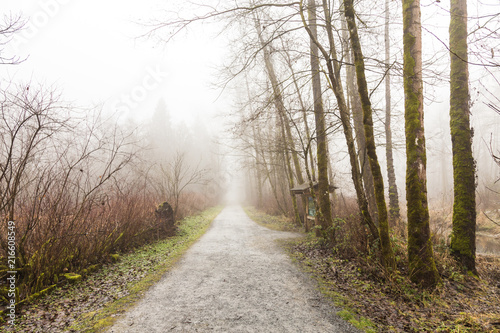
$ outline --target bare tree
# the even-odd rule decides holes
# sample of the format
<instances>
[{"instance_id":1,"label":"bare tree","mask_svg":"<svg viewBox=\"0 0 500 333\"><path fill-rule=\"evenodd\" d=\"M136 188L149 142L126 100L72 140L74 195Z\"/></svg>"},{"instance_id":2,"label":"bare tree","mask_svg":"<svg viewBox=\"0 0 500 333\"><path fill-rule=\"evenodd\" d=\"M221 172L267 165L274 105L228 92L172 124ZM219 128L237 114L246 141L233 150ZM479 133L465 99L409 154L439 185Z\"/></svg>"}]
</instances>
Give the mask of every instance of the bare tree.
<instances>
[{"instance_id":1,"label":"bare tree","mask_svg":"<svg viewBox=\"0 0 500 333\"><path fill-rule=\"evenodd\" d=\"M390 59L391 55L390 44L390 21L389 0L385 0L385 25L384 29L385 51L385 124L386 146L387 173L388 177L389 211L389 223L394 227L400 219L400 213L398 191L396 181L396 177L394 165L391 119L391 68Z\"/></svg>"},{"instance_id":2,"label":"bare tree","mask_svg":"<svg viewBox=\"0 0 500 333\"><path fill-rule=\"evenodd\" d=\"M18 64L23 61L18 55L7 56L3 54L3 47L8 44L12 40L13 36L17 33L23 28L26 23L20 15L15 15L12 14L3 16L3 21L0 25L0 64Z\"/></svg>"},{"instance_id":3,"label":"bare tree","mask_svg":"<svg viewBox=\"0 0 500 333\"><path fill-rule=\"evenodd\" d=\"M171 162L166 165L161 164L160 166L161 172L166 182L166 195L173 200L174 219L175 217L176 219L179 208L180 199L182 194L187 187L195 185L206 185L208 181L207 175L209 170L201 168L199 164L193 168L191 164L186 163L185 157L185 153L181 152L176 152L175 156Z\"/></svg>"},{"instance_id":4,"label":"bare tree","mask_svg":"<svg viewBox=\"0 0 500 333\"><path fill-rule=\"evenodd\" d=\"M353 51L356 73L359 94L363 111L363 123L366 146L367 153L374 184L379 222L379 233L381 242L382 262L386 268L391 269L395 267L394 255L389 235L389 230L387 210L384 193L384 185L381 171L376 152L375 140L373 130L373 124L371 102L369 96L368 88L365 75L365 69L364 60L358 35L353 2L352 0L344 0L345 13L350 35L351 46Z\"/></svg>"},{"instance_id":5,"label":"bare tree","mask_svg":"<svg viewBox=\"0 0 500 333\"><path fill-rule=\"evenodd\" d=\"M364 225L369 229L373 240L379 239L379 232L369 211L369 207L366 194L363 188L363 181L358 158L356 151L352 127L350 121L350 113L348 109L341 79L340 68L341 63L338 59L337 53L333 37L333 29L330 16L326 16L326 27L328 35L328 42L329 48L327 49L320 43L306 21L304 14L303 2L301 0L300 7L300 12L303 25L310 38L312 43L317 46L326 62L329 81L329 85L335 95L348 151L351 168L351 174L358 202L359 211Z\"/></svg>"},{"instance_id":6,"label":"bare tree","mask_svg":"<svg viewBox=\"0 0 500 333\"><path fill-rule=\"evenodd\" d=\"M318 188L316 193L318 204L318 221L323 233L325 232L333 225L329 195L328 163L327 142L327 136L325 124L325 116L322 99L322 90L321 85L318 47L314 41L317 40L317 28L316 5L315 0L308 0L307 10L309 15L308 24L311 33L310 48L311 53L310 56L314 109L316 131L317 153L318 175Z\"/></svg>"}]
</instances>

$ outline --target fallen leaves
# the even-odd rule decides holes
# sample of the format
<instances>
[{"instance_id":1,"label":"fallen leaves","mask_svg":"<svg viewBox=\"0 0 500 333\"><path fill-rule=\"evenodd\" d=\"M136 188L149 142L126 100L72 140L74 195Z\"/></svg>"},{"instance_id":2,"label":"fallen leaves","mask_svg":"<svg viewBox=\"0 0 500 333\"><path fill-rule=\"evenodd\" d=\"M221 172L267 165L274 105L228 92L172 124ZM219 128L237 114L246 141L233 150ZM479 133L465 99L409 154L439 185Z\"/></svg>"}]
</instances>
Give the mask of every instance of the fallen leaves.
<instances>
[{"instance_id":1,"label":"fallen leaves","mask_svg":"<svg viewBox=\"0 0 500 333\"><path fill-rule=\"evenodd\" d=\"M445 278L441 287L433 292L421 291L402 274L388 279L378 272L374 272L374 265L361 258L357 259L352 257L348 260L336 257L331 249L319 242L307 238L290 242L286 246L291 255L317 279L325 294L333 295L335 303L354 312L359 316L370 319L377 327L379 332L500 332L500 307L500 258L489 256L478 256L477 264L482 280L467 276L461 276L455 280ZM406 267L400 267L400 271L405 271Z\"/></svg>"}]
</instances>

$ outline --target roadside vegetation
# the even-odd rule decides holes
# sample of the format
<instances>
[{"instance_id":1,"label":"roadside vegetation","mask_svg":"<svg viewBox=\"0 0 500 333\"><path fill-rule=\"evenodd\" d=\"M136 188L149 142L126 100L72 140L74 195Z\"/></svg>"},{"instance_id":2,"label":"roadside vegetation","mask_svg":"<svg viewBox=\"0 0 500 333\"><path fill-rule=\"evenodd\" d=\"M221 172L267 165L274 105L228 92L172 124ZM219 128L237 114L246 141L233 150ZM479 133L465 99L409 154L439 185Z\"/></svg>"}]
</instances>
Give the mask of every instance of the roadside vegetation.
<instances>
[{"instance_id":1,"label":"roadside vegetation","mask_svg":"<svg viewBox=\"0 0 500 333\"><path fill-rule=\"evenodd\" d=\"M244 209L245 213L255 222L262 226L266 227L273 230L282 231L289 231L298 232L303 231L303 227L296 225L292 219L284 215L279 215L275 216L266 214L252 206L245 206Z\"/></svg>"},{"instance_id":2,"label":"roadside vegetation","mask_svg":"<svg viewBox=\"0 0 500 333\"><path fill-rule=\"evenodd\" d=\"M0 327L0 331L12 332L99 332L110 326L119 315L134 305L150 287L160 279L192 244L204 234L213 220L221 210L221 207L215 207L179 221L176 235L138 248L135 250L119 254L114 262L110 262L87 274L82 280L75 283L67 282L58 286L47 295L24 305L20 310L15 330L7 326Z\"/></svg>"},{"instance_id":3,"label":"roadside vegetation","mask_svg":"<svg viewBox=\"0 0 500 333\"><path fill-rule=\"evenodd\" d=\"M343 310L337 314L365 332L500 332L500 257L492 255L477 255L477 266L479 278L465 274L452 257L447 246L435 246L436 263L442 282L435 290L431 291L420 288L408 278L408 260L405 240L392 234L397 268L392 274L385 273L376 257L367 244L361 233L357 231L359 222L352 216L336 219L338 227L334 243L315 236L313 232L307 234L302 238L285 241L283 246L297 264L317 281L319 290ZM260 224L275 230L288 230L284 225L288 222L291 227L294 222L288 218L271 216L252 208L246 208L247 212L252 219Z\"/></svg>"},{"instance_id":4,"label":"roadside vegetation","mask_svg":"<svg viewBox=\"0 0 500 333\"><path fill-rule=\"evenodd\" d=\"M0 92L0 224L0 314L9 311L9 315L14 315L12 304L17 309L69 281L78 280L101 265L116 260L116 253L127 251L174 235L175 228L170 228L171 223L215 205L219 200L222 192L221 161L205 151L216 151L205 128L198 124L196 138L186 128L179 129L170 122L166 105L159 103L150 123L134 126L123 125L117 115L108 115L100 108L81 109L66 102L58 91L33 82L20 84L13 83ZM168 226L158 212L159 205L166 201L171 204L173 215ZM7 281L15 273L15 284ZM204 145L196 140L211 142Z\"/></svg>"}]
</instances>

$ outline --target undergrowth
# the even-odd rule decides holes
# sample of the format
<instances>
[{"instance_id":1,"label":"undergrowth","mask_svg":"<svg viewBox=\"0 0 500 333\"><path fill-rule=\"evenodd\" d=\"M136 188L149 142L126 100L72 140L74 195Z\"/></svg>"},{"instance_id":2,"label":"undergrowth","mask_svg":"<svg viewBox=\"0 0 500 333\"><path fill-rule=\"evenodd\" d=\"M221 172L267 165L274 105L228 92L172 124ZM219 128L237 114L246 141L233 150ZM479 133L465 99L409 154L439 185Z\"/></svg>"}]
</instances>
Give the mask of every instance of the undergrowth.
<instances>
[{"instance_id":1,"label":"undergrowth","mask_svg":"<svg viewBox=\"0 0 500 333\"><path fill-rule=\"evenodd\" d=\"M75 284L60 286L48 295L27 305L22 309L15 328L15 332L100 332L114 323L118 316L134 305L152 285L160 279L195 241L205 233L211 222L221 211L221 207L216 207L207 210L195 216L185 218L178 223L178 231L175 236L141 247L131 252L120 254L118 262L108 264L96 271L87 275L83 280ZM14 331L6 326L0 327L0 331Z\"/></svg>"},{"instance_id":2,"label":"undergrowth","mask_svg":"<svg viewBox=\"0 0 500 333\"><path fill-rule=\"evenodd\" d=\"M321 292L333 300L334 304L343 309L337 314L364 332L500 332L500 257L478 255L477 264L480 279L463 273L454 261L445 245L435 247L435 260L442 279L442 284L433 291L422 290L408 279L408 262L406 241L402 238L392 234L392 241L398 268L390 274L386 273L377 258L376 250L369 247L361 225L354 215L348 215L343 218L336 218L333 230L335 235L334 242L316 238L312 232L305 237L286 241L283 245L295 262L315 279ZM260 213L251 213L250 217L258 216L263 225L281 225L275 222L276 218Z\"/></svg>"},{"instance_id":3,"label":"undergrowth","mask_svg":"<svg viewBox=\"0 0 500 333\"><path fill-rule=\"evenodd\" d=\"M262 212L251 206L247 206L243 208L246 214L254 221L258 224L273 230L284 231L292 231L296 232L303 231L303 228L294 223L292 219L283 215L275 216L269 215Z\"/></svg>"}]
</instances>

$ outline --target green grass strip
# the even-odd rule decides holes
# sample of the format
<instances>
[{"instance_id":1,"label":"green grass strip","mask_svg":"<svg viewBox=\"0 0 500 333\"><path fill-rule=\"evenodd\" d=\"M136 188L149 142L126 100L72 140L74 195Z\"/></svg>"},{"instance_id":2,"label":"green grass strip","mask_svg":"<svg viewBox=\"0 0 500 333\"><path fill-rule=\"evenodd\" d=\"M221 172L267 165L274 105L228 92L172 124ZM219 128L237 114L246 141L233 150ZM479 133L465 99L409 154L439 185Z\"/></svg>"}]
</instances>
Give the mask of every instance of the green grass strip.
<instances>
[{"instance_id":1,"label":"green grass strip","mask_svg":"<svg viewBox=\"0 0 500 333\"><path fill-rule=\"evenodd\" d=\"M262 212L251 206L243 207L246 214L255 222L260 225L272 230L281 231L302 232L303 228L297 225L289 218L283 215L279 216L274 216L266 214Z\"/></svg>"},{"instance_id":2,"label":"green grass strip","mask_svg":"<svg viewBox=\"0 0 500 333\"><path fill-rule=\"evenodd\" d=\"M223 207L215 207L205 211L198 215L186 218L180 222L177 235L150 245L147 245L131 253L123 255L120 261L114 265L122 265L123 270L131 269L141 265L141 262L154 256L165 256L159 264L149 270L145 277L138 281L127 286L129 294L121 298L109 303L99 310L84 314L67 330L75 330L81 332L102 332L114 324L115 321L124 313L135 305L144 295L147 290L161 279L164 274L171 269L174 265L192 244L196 242L207 230L211 223L220 212Z\"/></svg>"},{"instance_id":3,"label":"green grass strip","mask_svg":"<svg viewBox=\"0 0 500 333\"><path fill-rule=\"evenodd\" d=\"M318 290L329 299L333 302L334 305L342 309L336 314L357 328L364 332L371 333L377 332L376 326L370 319L358 315L352 308L348 297L332 290L330 286L332 282L325 279L320 271L318 271L313 263L314 258L309 258L302 252L295 250L295 246L304 243L313 243L320 240L315 237L313 233L309 233L303 238L282 240L278 242L300 269L318 282ZM273 230L284 231L299 231L299 228L296 227L291 220L281 216L274 216L268 215L252 207L244 207L244 210L251 219L258 224Z\"/></svg>"}]
</instances>

